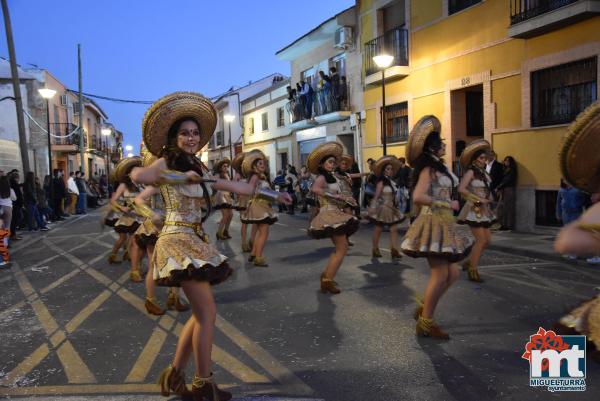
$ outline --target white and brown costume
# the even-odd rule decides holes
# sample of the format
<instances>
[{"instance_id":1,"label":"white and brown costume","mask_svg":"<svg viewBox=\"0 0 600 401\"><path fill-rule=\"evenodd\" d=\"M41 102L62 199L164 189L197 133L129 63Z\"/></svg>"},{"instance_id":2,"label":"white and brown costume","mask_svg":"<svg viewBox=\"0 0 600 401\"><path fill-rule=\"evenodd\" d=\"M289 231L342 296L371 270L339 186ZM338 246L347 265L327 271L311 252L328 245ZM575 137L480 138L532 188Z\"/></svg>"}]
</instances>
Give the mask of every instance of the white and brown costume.
<instances>
[{"instance_id":1,"label":"white and brown costume","mask_svg":"<svg viewBox=\"0 0 600 401\"><path fill-rule=\"evenodd\" d=\"M135 232L135 239L137 243L140 248L145 249L149 246L153 246L156 244L160 230L155 225L150 217L146 217L143 222ZM159 194L154 194L150 199L150 207L154 210L161 211L164 207L163 208L162 196Z\"/></svg>"},{"instance_id":2,"label":"white and brown costume","mask_svg":"<svg viewBox=\"0 0 600 401\"><path fill-rule=\"evenodd\" d=\"M343 212L344 207L348 206L345 202L336 200L325 196L318 196L319 208L318 214L311 220L308 232L309 236L317 239L328 238L337 235L345 235L350 236L358 230L359 226L359 220L353 215ZM342 194L342 189L339 179L333 175L335 182L327 183L326 192L331 195Z\"/></svg>"},{"instance_id":3,"label":"white and brown costume","mask_svg":"<svg viewBox=\"0 0 600 401\"><path fill-rule=\"evenodd\" d=\"M456 225L452 210L450 206L452 190L458 184L458 178L449 172L451 178L437 171L430 184L429 194L434 200L435 206L421 206L417 217L408 230L401 244L402 252L411 257L437 257L445 259L451 262L456 262L465 258L469 253L474 241L468 230L463 230L460 226Z\"/></svg>"},{"instance_id":4,"label":"white and brown costume","mask_svg":"<svg viewBox=\"0 0 600 401\"><path fill-rule=\"evenodd\" d=\"M367 218L376 225L389 226L401 223L406 218L397 207L396 202L396 194L398 190L397 185L392 180L388 180L388 183L383 185L383 189L379 199L372 199L367 212Z\"/></svg>"},{"instance_id":5,"label":"white and brown costume","mask_svg":"<svg viewBox=\"0 0 600 401\"><path fill-rule=\"evenodd\" d=\"M489 228L497 221L496 216L489 203L483 203L475 202L471 199L467 199L457 218L457 224L465 224L474 227L480 227ZM492 201L492 194L489 186L491 181L488 172L483 171L479 172L486 178L482 179L474 176L467 188L470 193L479 198Z\"/></svg>"},{"instance_id":6,"label":"white and brown costume","mask_svg":"<svg viewBox=\"0 0 600 401\"><path fill-rule=\"evenodd\" d=\"M231 275L232 271L227 262L227 257L221 254L211 245L207 242L207 238L202 229L202 210L206 208L206 197L200 183L191 185L164 185L160 186L166 212L164 225L157 240L153 257L154 279L159 285L170 286L180 286L181 281L188 280L208 281L211 285L217 284L225 280Z\"/></svg>"},{"instance_id":7,"label":"white and brown costume","mask_svg":"<svg viewBox=\"0 0 600 401\"><path fill-rule=\"evenodd\" d=\"M124 233L131 234L135 233L144 220L144 217L140 216L132 210L133 205L136 197L140 192L139 188L136 185L136 190L131 192L128 187L124 192L123 197L124 203L126 207L130 208L129 212L123 213L122 212L117 221L116 221L114 225L114 230L118 233Z\"/></svg>"},{"instance_id":8,"label":"white and brown costume","mask_svg":"<svg viewBox=\"0 0 600 401\"><path fill-rule=\"evenodd\" d=\"M271 202L258 196L258 190L256 194L249 199L246 208L245 212L240 214L241 221L245 224L266 224L271 225L278 221L278 215L273 211ZM257 189L265 188L270 189L270 186L265 176L261 176L257 184Z\"/></svg>"}]
</instances>

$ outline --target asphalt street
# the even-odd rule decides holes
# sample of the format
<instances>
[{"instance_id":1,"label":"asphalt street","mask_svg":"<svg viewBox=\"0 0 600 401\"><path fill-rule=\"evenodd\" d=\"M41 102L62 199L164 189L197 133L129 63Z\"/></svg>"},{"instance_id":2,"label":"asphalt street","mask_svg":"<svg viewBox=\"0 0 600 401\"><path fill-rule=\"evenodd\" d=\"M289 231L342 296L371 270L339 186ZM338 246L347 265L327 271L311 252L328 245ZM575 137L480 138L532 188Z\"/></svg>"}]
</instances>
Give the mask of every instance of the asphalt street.
<instances>
[{"instance_id":1,"label":"asphalt street","mask_svg":"<svg viewBox=\"0 0 600 401\"><path fill-rule=\"evenodd\" d=\"M371 226L363 224L336 279L343 293L333 296L319 293L319 276L332 249L331 241L310 239L306 233L308 215L282 216L272 228L265 255L270 267L254 267L240 249L238 216L234 216L230 241L212 241L229 259L236 271L230 280L214 288L218 308L217 329L213 354L216 382L233 392L237 400L325 400L330 401L401 400L596 400L600 391L600 366L588 360L585 393L551 393L542 388L529 388L529 363L521 357L527 340L541 327L549 329L566 310L593 295L600 282L600 269L527 254L509 250L511 237L504 237L502 251L487 249L481 264L482 285L468 282L465 274L440 302L435 319L453 338L446 342L414 337L413 296L423 292L429 275L425 260L407 258L391 263L387 233L382 234L382 259L371 259ZM144 286L129 281L127 264L109 265L106 259L116 236L110 229L101 229L99 212L57 223L50 232L27 234L11 247L12 269L0 270L0 397L15 399L60 400L160 400L155 379L172 359L178 333L190 312L151 316L144 311ZM218 212L207 223L207 232L214 233ZM160 304L166 303L166 289L158 288ZM191 365L187 370L188 384L194 371Z\"/></svg>"}]
</instances>

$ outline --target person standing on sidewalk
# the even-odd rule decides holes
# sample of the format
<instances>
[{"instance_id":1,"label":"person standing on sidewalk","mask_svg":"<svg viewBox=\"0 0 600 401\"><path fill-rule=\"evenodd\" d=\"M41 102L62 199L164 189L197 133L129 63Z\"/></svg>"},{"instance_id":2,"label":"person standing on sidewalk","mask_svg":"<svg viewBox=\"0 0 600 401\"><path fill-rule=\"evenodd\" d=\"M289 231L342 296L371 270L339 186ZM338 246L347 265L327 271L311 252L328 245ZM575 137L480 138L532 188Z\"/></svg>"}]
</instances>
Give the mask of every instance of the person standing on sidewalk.
<instances>
[{"instance_id":1,"label":"person standing on sidewalk","mask_svg":"<svg viewBox=\"0 0 600 401\"><path fill-rule=\"evenodd\" d=\"M6 266L9 262L9 255L8 250L12 212L12 206L13 200L16 200L16 195L10 185L9 178L3 174L0 178L0 221L1 219L0 228L0 248L3 249L2 252L3 261L2 265Z\"/></svg>"},{"instance_id":2,"label":"person standing on sidewalk","mask_svg":"<svg viewBox=\"0 0 600 401\"><path fill-rule=\"evenodd\" d=\"M413 317L417 320L416 331L417 336L432 337L449 340L449 335L441 330L433 318L436 307L441 298L460 275L459 269L456 263L467 256L473 244L473 239L469 232L463 232L455 222L453 211L459 210L459 202L452 197L454 189L458 184L459 180L446 166L441 158L446 152L446 146L440 136L441 124L435 116L429 115L421 118L411 130L407 144L406 157L413 170L413 201L418 215L407 231L401 246L402 250L406 255L417 258L426 257L430 268L430 276L423 300L419 301Z\"/></svg>"},{"instance_id":3,"label":"person standing on sidewalk","mask_svg":"<svg viewBox=\"0 0 600 401\"><path fill-rule=\"evenodd\" d=\"M558 192L556 203L556 216L558 220L562 221L563 226L567 226L579 218L583 213L587 200L586 194L578 189L568 184L565 180L561 179L560 189ZM577 259L577 255L569 254L564 254L563 257L573 260Z\"/></svg>"},{"instance_id":4,"label":"person standing on sidewalk","mask_svg":"<svg viewBox=\"0 0 600 401\"><path fill-rule=\"evenodd\" d=\"M181 396L199 401L205 399L227 401L232 398L232 394L222 390L215 384L211 370L211 357L216 316L216 307L211 286L225 281L232 273L225 256L221 254L209 243L202 224L209 215L203 216L202 209L211 212L211 202L206 177L207 169L195 155L211 139L217 123L217 112L212 102L204 96L190 92L175 92L156 101L145 114L142 126L143 139L149 151L159 159L149 167L133 169L131 176L135 182L159 186L163 199L166 213L164 225L157 240L153 257L154 269L154 278L158 285L182 287L191 305L193 316L188 319L181 331L172 364L162 372L159 379L161 394L168 396L172 391ZM218 178L210 181L214 190L221 190L248 195L256 193L272 201L278 200L289 202L289 196L264 188L259 188L240 181L222 180ZM187 388L183 370L193 354L195 370L191 393Z\"/></svg>"},{"instance_id":5,"label":"person standing on sidewalk","mask_svg":"<svg viewBox=\"0 0 600 401\"><path fill-rule=\"evenodd\" d=\"M67 191L69 196L68 207L68 212L72 215L76 213L77 202L79 195L79 190L75 181L75 173L70 171L69 176L67 183Z\"/></svg>"},{"instance_id":6,"label":"person standing on sidewalk","mask_svg":"<svg viewBox=\"0 0 600 401\"><path fill-rule=\"evenodd\" d=\"M28 172L26 175L25 181L23 185L24 195L24 199L27 209L28 225L29 231L47 231L49 230L43 220L38 208L37 193L35 185L35 177L33 172ZM35 219L36 227L33 223Z\"/></svg>"},{"instance_id":7,"label":"person standing on sidewalk","mask_svg":"<svg viewBox=\"0 0 600 401\"><path fill-rule=\"evenodd\" d=\"M457 223L468 225L475 239L475 243L467 261L463 265L463 270L467 271L469 280L479 283L483 282L477 269L482 253L491 244L491 226L496 223L496 217L492 208L493 196L491 188L491 179L485 168L487 158L492 146L484 139L474 141L463 150L460 159L461 168L465 172L461 180L458 191L466 202L458 216Z\"/></svg>"},{"instance_id":8,"label":"person standing on sidewalk","mask_svg":"<svg viewBox=\"0 0 600 401\"><path fill-rule=\"evenodd\" d=\"M568 127L559 155L559 164L564 180L572 186L587 193L594 194L600 192L600 101L596 101L579 115L575 121ZM596 203L576 220L562 228L554 243L554 248L558 253L575 255L584 257L596 255L600 255L600 203ZM596 295L576 307L560 319L555 326L556 333L564 335L575 334L586 335L588 342L586 349L589 357L600 363L600 296Z\"/></svg>"},{"instance_id":9,"label":"person standing on sidewalk","mask_svg":"<svg viewBox=\"0 0 600 401\"><path fill-rule=\"evenodd\" d=\"M87 204L87 193L85 180L80 170L75 173L75 182L79 193L78 194L76 206L76 214L86 214Z\"/></svg>"},{"instance_id":10,"label":"person standing on sidewalk","mask_svg":"<svg viewBox=\"0 0 600 401\"><path fill-rule=\"evenodd\" d=\"M20 227L23 221L23 216L24 200L22 191L21 186L19 183L19 174L17 169L12 170L9 176L10 185L12 189L16 196L12 203L12 216L10 224L10 240L20 240L23 238L17 234L17 231Z\"/></svg>"},{"instance_id":11,"label":"person standing on sidewalk","mask_svg":"<svg viewBox=\"0 0 600 401\"><path fill-rule=\"evenodd\" d=\"M51 202L56 221L57 220L64 220L65 215L63 207L63 201L67 195L67 190L64 181L62 177L62 170L58 169L54 169L53 172L54 177L53 177L51 185L52 185L52 195Z\"/></svg>"}]
</instances>

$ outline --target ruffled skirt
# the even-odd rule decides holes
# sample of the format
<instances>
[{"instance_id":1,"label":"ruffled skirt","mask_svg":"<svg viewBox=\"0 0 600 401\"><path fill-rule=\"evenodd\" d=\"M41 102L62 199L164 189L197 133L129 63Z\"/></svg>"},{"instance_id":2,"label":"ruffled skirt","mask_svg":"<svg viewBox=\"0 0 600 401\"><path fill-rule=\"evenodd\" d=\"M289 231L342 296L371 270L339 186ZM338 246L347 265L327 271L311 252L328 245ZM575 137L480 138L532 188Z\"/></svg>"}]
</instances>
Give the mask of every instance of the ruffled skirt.
<instances>
[{"instance_id":1,"label":"ruffled skirt","mask_svg":"<svg viewBox=\"0 0 600 401\"><path fill-rule=\"evenodd\" d=\"M237 198L235 203L234 204L234 208L239 211L244 211L247 209L247 205L249 201L249 197L245 195L237 195Z\"/></svg>"},{"instance_id":2,"label":"ruffled skirt","mask_svg":"<svg viewBox=\"0 0 600 401\"><path fill-rule=\"evenodd\" d=\"M354 215L348 214L338 209L331 209L321 208L316 216L311 220L308 232L309 236L316 239L329 238L335 235L344 235L349 236L353 234L358 230L360 222Z\"/></svg>"},{"instance_id":3,"label":"ruffled skirt","mask_svg":"<svg viewBox=\"0 0 600 401\"><path fill-rule=\"evenodd\" d=\"M445 259L452 263L457 262L465 258L469 253L474 243L474 239L468 229L463 226L459 226L455 223L451 212L448 210L432 212L428 207L423 207L419 215L411 225L408 230L402 242L401 246L402 252L411 257L436 257Z\"/></svg>"},{"instance_id":4,"label":"ruffled skirt","mask_svg":"<svg viewBox=\"0 0 600 401\"><path fill-rule=\"evenodd\" d=\"M104 218L103 224L110 227L114 227L119 218L122 214L114 210L110 210L106 215Z\"/></svg>"},{"instance_id":5,"label":"ruffled skirt","mask_svg":"<svg viewBox=\"0 0 600 401\"><path fill-rule=\"evenodd\" d=\"M146 219L139 227L134 234L136 242L140 248L144 249L148 246L155 245L157 241L159 232L155 225L154 225L150 219Z\"/></svg>"},{"instance_id":6,"label":"ruffled skirt","mask_svg":"<svg viewBox=\"0 0 600 401\"><path fill-rule=\"evenodd\" d=\"M266 224L271 225L278 221L278 217L276 213L274 213L270 204L270 203L260 200L253 200L255 199L249 201L247 208L245 211L245 213L240 215L241 222L245 224Z\"/></svg>"},{"instance_id":7,"label":"ruffled skirt","mask_svg":"<svg viewBox=\"0 0 600 401\"><path fill-rule=\"evenodd\" d=\"M367 219L376 225L389 226L401 223L406 217L400 212L400 210L391 205L386 203L380 204L376 204L375 205L373 201L371 206L367 212Z\"/></svg>"},{"instance_id":8,"label":"ruffled skirt","mask_svg":"<svg viewBox=\"0 0 600 401\"><path fill-rule=\"evenodd\" d=\"M474 227L481 227L488 228L497 222L496 216L491 209L489 204L483 204L480 206L475 206L471 201L467 201L461 210L457 218L457 224L465 224Z\"/></svg>"},{"instance_id":9,"label":"ruffled skirt","mask_svg":"<svg viewBox=\"0 0 600 401\"><path fill-rule=\"evenodd\" d=\"M188 280L205 281L215 285L225 281L233 272L227 262L227 257L221 254L212 246L204 241L196 234L184 232L160 234L156 243L153 257L154 267L153 276L156 283L162 286L180 286L182 281Z\"/></svg>"},{"instance_id":10,"label":"ruffled skirt","mask_svg":"<svg viewBox=\"0 0 600 401\"><path fill-rule=\"evenodd\" d=\"M139 227L142 222L132 216L128 214L123 214L116 222L114 226L114 230L118 233L122 233L133 234Z\"/></svg>"},{"instance_id":11,"label":"ruffled skirt","mask_svg":"<svg viewBox=\"0 0 600 401\"><path fill-rule=\"evenodd\" d=\"M230 193L228 192L218 191L215 197L215 208L216 210L223 209L230 209L234 207L233 200Z\"/></svg>"}]
</instances>

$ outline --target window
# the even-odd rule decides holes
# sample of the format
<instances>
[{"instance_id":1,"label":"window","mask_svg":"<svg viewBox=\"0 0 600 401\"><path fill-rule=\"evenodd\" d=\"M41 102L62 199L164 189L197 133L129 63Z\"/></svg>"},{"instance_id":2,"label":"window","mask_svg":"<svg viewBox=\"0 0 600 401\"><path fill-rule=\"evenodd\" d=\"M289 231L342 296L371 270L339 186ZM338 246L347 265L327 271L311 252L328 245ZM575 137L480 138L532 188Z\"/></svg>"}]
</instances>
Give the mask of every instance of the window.
<instances>
[{"instance_id":1,"label":"window","mask_svg":"<svg viewBox=\"0 0 600 401\"><path fill-rule=\"evenodd\" d=\"M301 72L301 79L310 85L313 86L313 76L316 75L316 69L313 67L311 67L311 68Z\"/></svg>"},{"instance_id":2,"label":"window","mask_svg":"<svg viewBox=\"0 0 600 401\"><path fill-rule=\"evenodd\" d=\"M458 12L471 6L481 2L481 0L449 0L448 7L449 7L448 14L450 15Z\"/></svg>"},{"instance_id":3,"label":"window","mask_svg":"<svg viewBox=\"0 0 600 401\"><path fill-rule=\"evenodd\" d=\"M386 106L385 110L386 126L386 142L395 142L406 141L408 138L408 107L407 102L402 102L402 103Z\"/></svg>"},{"instance_id":4,"label":"window","mask_svg":"<svg viewBox=\"0 0 600 401\"><path fill-rule=\"evenodd\" d=\"M329 63L331 67L335 67L339 76L342 77L342 76L346 76L346 55L347 54L343 53L341 54L336 56L330 59ZM327 72L328 75L331 72Z\"/></svg>"},{"instance_id":5,"label":"window","mask_svg":"<svg viewBox=\"0 0 600 401\"><path fill-rule=\"evenodd\" d=\"M249 118L248 130L250 135L254 134L254 118L252 117Z\"/></svg>"},{"instance_id":6,"label":"window","mask_svg":"<svg viewBox=\"0 0 600 401\"><path fill-rule=\"evenodd\" d=\"M277 107L277 127L283 127L285 124L284 112L284 108L283 107L279 107L278 109Z\"/></svg>"},{"instance_id":7,"label":"window","mask_svg":"<svg viewBox=\"0 0 600 401\"><path fill-rule=\"evenodd\" d=\"M562 224L557 220L556 213L556 202L558 191L540 190L535 190L535 225L552 226L559 226Z\"/></svg>"},{"instance_id":8,"label":"window","mask_svg":"<svg viewBox=\"0 0 600 401\"><path fill-rule=\"evenodd\" d=\"M481 85L479 90L466 91L465 95L466 117L466 129L467 127L466 135L469 137L480 137L484 135L483 106L483 89Z\"/></svg>"},{"instance_id":9,"label":"window","mask_svg":"<svg viewBox=\"0 0 600 401\"><path fill-rule=\"evenodd\" d=\"M217 147L222 146L224 146L224 131L218 131L215 136L216 136L216 145Z\"/></svg>"},{"instance_id":10,"label":"window","mask_svg":"<svg viewBox=\"0 0 600 401\"><path fill-rule=\"evenodd\" d=\"M261 117L262 123L261 128L262 126L262 131L267 131L268 129L268 113L266 112L264 113L262 113Z\"/></svg>"},{"instance_id":11,"label":"window","mask_svg":"<svg viewBox=\"0 0 600 401\"><path fill-rule=\"evenodd\" d=\"M596 100L597 96L597 57L590 58L556 66L531 73L531 124L533 127L570 123L579 113Z\"/></svg>"}]
</instances>

